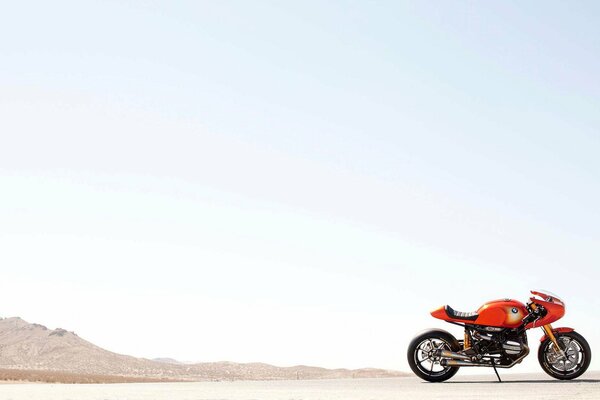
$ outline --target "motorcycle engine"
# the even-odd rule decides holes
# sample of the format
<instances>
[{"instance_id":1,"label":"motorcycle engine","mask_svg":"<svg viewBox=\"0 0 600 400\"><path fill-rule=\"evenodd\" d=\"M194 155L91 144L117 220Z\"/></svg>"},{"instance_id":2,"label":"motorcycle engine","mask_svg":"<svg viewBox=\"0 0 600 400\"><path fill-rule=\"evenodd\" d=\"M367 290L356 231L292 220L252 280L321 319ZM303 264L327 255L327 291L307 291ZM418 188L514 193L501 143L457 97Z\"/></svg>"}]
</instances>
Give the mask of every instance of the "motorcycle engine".
<instances>
[{"instance_id":1,"label":"motorcycle engine","mask_svg":"<svg viewBox=\"0 0 600 400\"><path fill-rule=\"evenodd\" d=\"M502 344L502 346L506 354L510 356L511 355L519 355L523 350L521 343L510 340L508 340Z\"/></svg>"},{"instance_id":2,"label":"motorcycle engine","mask_svg":"<svg viewBox=\"0 0 600 400\"><path fill-rule=\"evenodd\" d=\"M477 353L479 357L487 354L499 357L500 364L508 365L523 355L527 351L527 339L525 334L519 334L509 329L502 329L493 333L488 330L477 330L473 331L472 336L474 340L473 346L473 350Z\"/></svg>"}]
</instances>

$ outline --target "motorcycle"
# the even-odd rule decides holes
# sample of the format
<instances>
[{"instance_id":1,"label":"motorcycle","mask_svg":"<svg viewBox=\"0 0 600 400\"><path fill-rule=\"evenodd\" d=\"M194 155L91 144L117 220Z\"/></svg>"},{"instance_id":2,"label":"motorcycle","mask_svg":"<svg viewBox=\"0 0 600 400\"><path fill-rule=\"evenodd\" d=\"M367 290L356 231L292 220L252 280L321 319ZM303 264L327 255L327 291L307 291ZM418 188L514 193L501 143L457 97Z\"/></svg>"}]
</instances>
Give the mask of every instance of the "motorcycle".
<instances>
[{"instance_id":1,"label":"motorcycle","mask_svg":"<svg viewBox=\"0 0 600 400\"><path fill-rule=\"evenodd\" d=\"M590 365L591 357L591 349L586 339L572 328L564 327L553 328L551 324L565 315L565 304L560 298L549 292L531 291L532 296L526 304L510 299L504 299L487 302L475 312L460 312L447 305L441 307L431 312L432 316L464 328L464 339L458 340L449 332L439 329L427 330L416 336L410 343L408 349L408 362L412 370L418 377L431 382L442 382L454 376L461 367L491 367L501 382L497 368L510 368L519 363L529 354L526 330L539 327L544 331L538 351L538 360L543 370L552 377L563 380L573 379L582 375Z\"/></svg>"}]
</instances>

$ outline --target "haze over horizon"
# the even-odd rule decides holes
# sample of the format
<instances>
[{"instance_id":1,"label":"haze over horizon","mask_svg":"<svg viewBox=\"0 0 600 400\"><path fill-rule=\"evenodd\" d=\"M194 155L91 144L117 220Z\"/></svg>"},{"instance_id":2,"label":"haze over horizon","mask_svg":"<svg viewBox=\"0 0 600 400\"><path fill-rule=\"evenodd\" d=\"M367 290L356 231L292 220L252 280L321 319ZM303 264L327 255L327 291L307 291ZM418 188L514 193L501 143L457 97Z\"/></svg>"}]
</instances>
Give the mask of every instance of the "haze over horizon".
<instances>
[{"instance_id":1,"label":"haze over horizon","mask_svg":"<svg viewBox=\"0 0 600 400\"><path fill-rule=\"evenodd\" d=\"M0 317L15 316L53 328L63 327L104 348L139 357L169 357L189 361L227 361L351 368L376 367L408 371L405 346L418 331L436 325L459 335L461 330L431 318L428 311L444 304L469 312L487 300L509 297L526 302L530 289L543 288L559 294L567 303L567 315L554 325L573 327L587 338L594 352L600 342L599 255L600 95L599 3L503 2L484 4L465 2L301 2L182 2L140 5L129 2L62 2L6 3L0 16L0 266ZM533 348L530 357L512 371L540 371ZM535 347L542 333L534 330L528 338ZM589 369L600 369L597 357Z\"/></svg>"}]
</instances>

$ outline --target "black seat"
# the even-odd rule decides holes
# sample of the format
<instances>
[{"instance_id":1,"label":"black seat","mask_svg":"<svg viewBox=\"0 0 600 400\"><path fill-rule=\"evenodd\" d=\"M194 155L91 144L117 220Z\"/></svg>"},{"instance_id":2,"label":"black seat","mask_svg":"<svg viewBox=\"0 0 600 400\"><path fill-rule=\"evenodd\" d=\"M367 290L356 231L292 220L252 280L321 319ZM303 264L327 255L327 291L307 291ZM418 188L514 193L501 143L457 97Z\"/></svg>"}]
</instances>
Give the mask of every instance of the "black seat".
<instances>
[{"instance_id":1,"label":"black seat","mask_svg":"<svg viewBox=\"0 0 600 400\"><path fill-rule=\"evenodd\" d=\"M474 321L478 318L478 313L476 312L467 312L455 311L451 306L447 305L446 304L445 309L446 313L450 318Z\"/></svg>"}]
</instances>

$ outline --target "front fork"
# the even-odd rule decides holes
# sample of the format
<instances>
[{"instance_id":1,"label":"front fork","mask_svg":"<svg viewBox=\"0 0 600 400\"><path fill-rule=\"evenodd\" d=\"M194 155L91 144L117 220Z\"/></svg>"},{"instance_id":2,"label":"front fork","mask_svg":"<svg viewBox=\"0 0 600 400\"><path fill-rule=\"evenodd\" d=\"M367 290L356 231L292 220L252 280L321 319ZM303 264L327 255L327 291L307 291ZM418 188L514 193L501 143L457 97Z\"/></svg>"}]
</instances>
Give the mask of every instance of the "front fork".
<instances>
[{"instance_id":1,"label":"front fork","mask_svg":"<svg viewBox=\"0 0 600 400\"><path fill-rule=\"evenodd\" d=\"M552 342L554 345L554 350L556 354L560 356L564 359L566 359L566 355L559 345L557 340L552 330L552 328L551 324L547 324L542 326L542 328L546 335ZM530 308L535 311L537 309L537 305L535 303L531 303Z\"/></svg>"},{"instance_id":2,"label":"front fork","mask_svg":"<svg viewBox=\"0 0 600 400\"><path fill-rule=\"evenodd\" d=\"M562 348L560 347L556 338L552 330L552 328L551 324L547 324L541 327L547 336L553 343L555 347L555 352L559 355L564 359L566 359L566 355Z\"/></svg>"}]
</instances>

